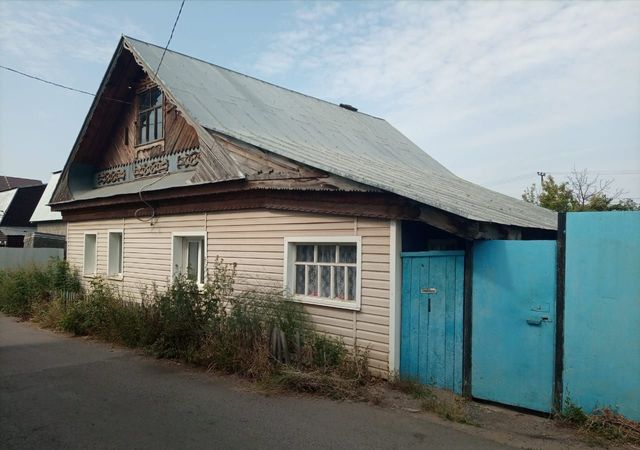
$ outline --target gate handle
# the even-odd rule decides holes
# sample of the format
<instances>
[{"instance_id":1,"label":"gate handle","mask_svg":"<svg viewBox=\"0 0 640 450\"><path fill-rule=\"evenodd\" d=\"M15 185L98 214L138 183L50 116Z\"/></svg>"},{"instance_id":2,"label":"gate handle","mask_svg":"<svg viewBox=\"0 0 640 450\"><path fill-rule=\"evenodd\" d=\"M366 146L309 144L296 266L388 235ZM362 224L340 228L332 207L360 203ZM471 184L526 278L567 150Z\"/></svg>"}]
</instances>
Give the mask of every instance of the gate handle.
<instances>
[{"instance_id":1,"label":"gate handle","mask_svg":"<svg viewBox=\"0 0 640 450\"><path fill-rule=\"evenodd\" d=\"M542 323L543 319L541 318L531 318L526 320L527 324L534 326L540 326Z\"/></svg>"}]
</instances>

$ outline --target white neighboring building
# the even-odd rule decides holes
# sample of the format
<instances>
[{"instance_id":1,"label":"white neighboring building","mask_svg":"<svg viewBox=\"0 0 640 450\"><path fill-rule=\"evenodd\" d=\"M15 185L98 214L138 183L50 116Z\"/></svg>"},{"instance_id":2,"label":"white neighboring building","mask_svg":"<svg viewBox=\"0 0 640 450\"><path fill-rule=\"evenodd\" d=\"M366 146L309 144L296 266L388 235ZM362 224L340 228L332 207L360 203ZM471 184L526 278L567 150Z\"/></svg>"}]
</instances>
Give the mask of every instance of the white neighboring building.
<instances>
[{"instance_id":1,"label":"white neighboring building","mask_svg":"<svg viewBox=\"0 0 640 450\"><path fill-rule=\"evenodd\" d=\"M52 174L46 187L32 215L30 220L37 228L37 232L57 235L66 236L66 223L62 221L62 216L60 212L52 211L48 205L59 180L61 172L57 171Z\"/></svg>"}]
</instances>

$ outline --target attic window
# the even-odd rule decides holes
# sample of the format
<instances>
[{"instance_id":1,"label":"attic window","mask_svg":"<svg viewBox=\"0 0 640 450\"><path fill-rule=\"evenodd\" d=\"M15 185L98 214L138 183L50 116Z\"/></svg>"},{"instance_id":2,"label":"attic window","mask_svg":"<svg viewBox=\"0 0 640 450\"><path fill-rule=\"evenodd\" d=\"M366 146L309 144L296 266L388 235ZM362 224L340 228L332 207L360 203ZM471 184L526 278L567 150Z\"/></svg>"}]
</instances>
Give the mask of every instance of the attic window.
<instances>
[{"instance_id":1,"label":"attic window","mask_svg":"<svg viewBox=\"0 0 640 450\"><path fill-rule=\"evenodd\" d=\"M138 144L140 145L155 141L163 138L163 96L158 88L152 88L138 95L139 114L138 117Z\"/></svg>"}]
</instances>

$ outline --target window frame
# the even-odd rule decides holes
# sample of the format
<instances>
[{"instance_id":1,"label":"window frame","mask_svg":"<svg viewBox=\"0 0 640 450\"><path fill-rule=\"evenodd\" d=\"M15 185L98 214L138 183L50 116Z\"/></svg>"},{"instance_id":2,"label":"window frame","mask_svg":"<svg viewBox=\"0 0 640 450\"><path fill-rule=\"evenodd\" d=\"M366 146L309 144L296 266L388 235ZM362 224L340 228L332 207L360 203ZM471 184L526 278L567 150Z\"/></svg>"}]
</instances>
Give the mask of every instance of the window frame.
<instances>
[{"instance_id":1,"label":"window frame","mask_svg":"<svg viewBox=\"0 0 640 450\"><path fill-rule=\"evenodd\" d=\"M207 281L207 244L207 231L179 231L177 232L172 232L171 243L171 264L170 268L171 272L171 279L173 279L179 274L183 274L183 265L185 256L185 247L188 246L188 238L202 239L202 248L199 256L199 261L202 261L202 267L198 267L198 275L196 281L196 283L201 289ZM176 270L176 258L179 258L180 262L180 270ZM179 242L179 246L175 245Z\"/></svg>"},{"instance_id":2,"label":"window frame","mask_svg":"<svg viewBox=\"0 0 640 450\"><path fill-rule=\"evenodd\" d=\"M82 276L86 278L94 278L97 276L98 260L98 231L85 231L83 234L83 257ZM87 248L86 246L87 242L87 235L91 235L95 237L94 244L94 251L93 272L87 272L86 270L87 256L86 252Z\"/></svg>"},{"instance_id":3,"label":"window frame","mask_svg":"<svg viewBox=\"0 0 640 450\"><path fill-rule=\"evenodd\" d=\"M361 309L362 271L362 241L361 236L293 236L284 238L284 255L283 284L285 289L292 299L301 303L322 306L358 311ZM340 300L304 295L295 293L295 279L296 245L300 244L304 245L351 244L356 244L356 287L354 300Z\"/></svg>"},{"instance_id":4,"label":"window frame","mask_svg":"<svg viewBox=\"0 0 640 450\"><path fill-rule=\"evenodd\" d=\"M124 274L124 229L109 229L107 233L107 278L114 280L123 280ZM118 272L111 273L111 234L121 234L120 249L120 271Z\"/></svg>"},{"instance_id":5,"label":"window frame","mask_svg":"<svg viewBox=\"0 0 640 450\"><path fill-rule=\"evenodd\" d=\"M143 146L157 142L164 139L165 135L166 120L165 107L165 98L164 93L157 85L144 90L136 94L136 105L137 109L136 120L136 135L135 137L136 147ZM140 135L142 123L141 117L144 113L148 113L156 110L161 109L162 125L162 132L160 136L152 140L148 140L144 142L141 142ZM158 90L161 96L161 104L158 106L142 109L140 100L143 95L155 89ZM149 121L147 118L147 128L149 128ZM157 125L157 119L154 123Z\"/></svg>"}]
</instances>

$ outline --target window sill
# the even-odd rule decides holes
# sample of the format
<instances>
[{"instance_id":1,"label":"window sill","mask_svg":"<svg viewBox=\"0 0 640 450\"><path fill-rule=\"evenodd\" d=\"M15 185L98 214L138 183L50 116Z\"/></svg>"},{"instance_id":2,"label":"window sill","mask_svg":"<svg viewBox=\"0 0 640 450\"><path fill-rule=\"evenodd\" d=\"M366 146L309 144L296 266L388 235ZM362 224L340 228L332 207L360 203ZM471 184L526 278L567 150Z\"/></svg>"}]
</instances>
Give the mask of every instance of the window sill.
<instances>
[{"instance_id":1,"label":"window sill","mask_svg":"<svg viewBox=\"0 0 640 450\"><path fill-rule=\"evenodd\" d=\"M347 301L333 300L314 297L298 295L292 296L292 300L303 304L307 304L319 306L322 306L340 309L344 309L358 311L360 310L360 305L355 301Z\"/></svg>"},{"instance_id":2,"label":"window sill","mask_svg":"<svg viewBox=\"0 0 640 450\"><path fill-rule=\"evenodd\" d=\"M122 281L124 277L123 278L123 274L112 274L114 275L109 275L107 278L110 280L118 281Z\"/></svg>"},{"instance_id":3,"label":"window sill","mask_svg":"<svg viewBox=\"0 0 640 450\"><path fill-rule=\"evenodd\" d=\"M95 273L91 274L83 274L83 278L88 278L92 279L97 277L97 274Z\"/></svg>"},{"instance_id":4,"label":"window sill","mask_svg":"<svg viewBox=\"0 0 640 450\"><path fill-rule=\"evenodd\" d=\"M164 141L164 137L162 137L155 140L146 142L141 144L139 143L134 145L134 148L136 151L145 149L145 147L150 147Z\"/></svg>"}]
</instances>

